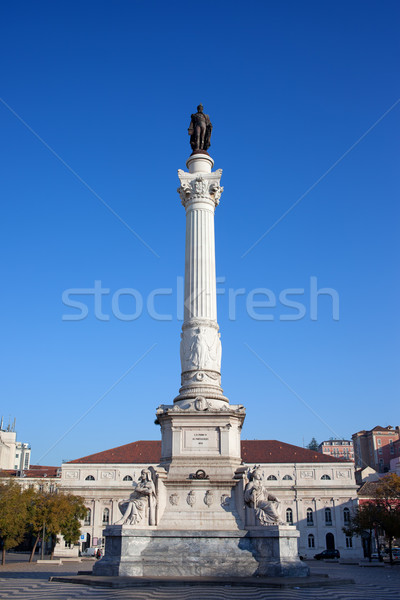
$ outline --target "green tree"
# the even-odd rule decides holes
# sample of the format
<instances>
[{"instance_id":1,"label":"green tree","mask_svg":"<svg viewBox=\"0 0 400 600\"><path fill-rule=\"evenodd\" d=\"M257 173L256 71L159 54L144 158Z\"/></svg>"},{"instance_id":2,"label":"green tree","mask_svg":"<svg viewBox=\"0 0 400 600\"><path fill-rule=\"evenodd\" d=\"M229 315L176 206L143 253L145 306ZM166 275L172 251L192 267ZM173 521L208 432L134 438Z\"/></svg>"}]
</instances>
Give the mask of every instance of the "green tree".
<instances>
[{"instance_id":1,"label":"green tree","mask_svg":"<svg viewBox=\"0 0 400 600\"><path fill-rule=\"evenodd\" d=\"M29 562L32 562L36 549L39 540L43 534L43 529L49 517L49 510L53 494L47 492L40 491L36 492L33 492L28 506L28 525L30 533L36 538L30 555Z\"/></svg>"},{"instance_id":2,"label":"green tree","mask_svg":"<svg viewBox=\"0 0 400 600\"><path fill-rule=\"evenodd\" d=\"M31 496L30 490L22 490L20 485L11 479L0 483L0 540L2 551L2 564L5 565L6 550L17 546L22 540L27 528L28 506Z\"/></svg>"},{"instance_id":3,"label":"green tree","mask_svg":"<svg viewBox=\"0 0 400 600\"><path fill-rule=\"evenodd\" d=\"M314 436L310 442L307 446L307 448L311 450L318 451L319 444L318 443Z\"/></svg>"},{"instance_id":4,"label":"green tree","mask_svg":"<svg viewBox=\"0 0 400 600\"><path fill-rule=\"evenodd\" d=\"M377 485L374 493L376 504L379 510L379 523L384 531L389 545L389 550L390 562L393 563L392 550L392 542L394 537L400 537L400 476L392 473L382 478Z\"/></svg>"},{"instance_id":5,"label":"green tree","mask_svg":"<svg viewBox=\"0 0 400 600\"><path fill-rule=\"evenodd\" d=\"M380 518L380 510L375 502L368 502L357 507L354 511L349 523L343 530L346 535L351 537L355 535L368 540L367 548L369 560L371 561L372 538L373 532L377 537L377 528Z\"/></svg>"},{"instance_id":6,"label":"green tree","mask_svg":"<svg viewBox=\"0 0 400 600\"><path fill-rule=\"evenodd\" d=\"M392 546L393 538L400 537L400 477L395 474L388 474L377 483L370 502L358 506L350 520L350 524L342 530L348 535L358 535L364 537L368 537L368 554L370 559L372 534L374 531L379 555L380 551L378 540L378 529L381 528L384 532L389 544L389 548L390 562L393 563L392 550Z\"/></svg>"},{"instance_id":7,"label":"green tree","mask_svg":"<svg viewBox=\"0 0 400 600\"><path fill-rule=\"evenodd\" d=\"M81 520L85 517L87 510L81 497L70 494L58 493L52 494L48 504L47 511L46 528L47 534L51 540L51 558L53 558L55 546L57 542L57 537L60 533L68 543L77 543L80 534Z\"/></svg>"}]
</instances>

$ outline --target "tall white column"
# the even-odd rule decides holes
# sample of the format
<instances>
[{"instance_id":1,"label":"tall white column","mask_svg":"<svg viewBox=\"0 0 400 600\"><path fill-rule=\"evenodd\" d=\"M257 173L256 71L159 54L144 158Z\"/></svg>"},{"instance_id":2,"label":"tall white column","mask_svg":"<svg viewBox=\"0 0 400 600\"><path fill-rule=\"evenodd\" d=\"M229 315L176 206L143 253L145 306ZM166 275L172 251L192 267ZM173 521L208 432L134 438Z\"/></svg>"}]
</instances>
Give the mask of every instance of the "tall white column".
<instances>
[{"instance_id":1,"label":"tall white column","mask_svg":"<svg viewBox=\"0 0 400 600\"><path fill-rule=\"evenodd\" d=\"M182 328L180 352L182 373L181 378L181 388L175 402L196 398L207 400L228 400L222 395L221 382L221 346L219 329L217 321L214 217L215 208L219 202L223 189L220 185L222 170L211 171L214 161L208 154L196 153L189 158L186 164L190 172L178 171L181 186L178 191L186 211L185 283L184 294L184 322Z\"/></svg>"}]
</instances>

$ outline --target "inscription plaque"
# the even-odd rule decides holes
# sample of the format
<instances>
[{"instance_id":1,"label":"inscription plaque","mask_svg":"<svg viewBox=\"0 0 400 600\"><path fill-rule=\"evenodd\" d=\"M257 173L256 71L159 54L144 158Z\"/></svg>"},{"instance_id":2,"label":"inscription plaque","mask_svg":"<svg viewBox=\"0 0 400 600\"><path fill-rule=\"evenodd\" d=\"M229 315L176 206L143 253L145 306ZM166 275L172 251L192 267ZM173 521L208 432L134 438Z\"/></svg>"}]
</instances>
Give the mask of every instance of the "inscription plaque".
<instances>
[{"instance_id":1,"label":"inscription plaque","mask_svg":"<svg viewBox=\"0 0 400 600\"><path fill-rule=\"evenodd\" d=\"M198 429L185 429L183 433L183 450L193 452L219 452L219 433L217 429L213 428L205 428L201 429L197 428Z\"/></svg>"}]
</instances>

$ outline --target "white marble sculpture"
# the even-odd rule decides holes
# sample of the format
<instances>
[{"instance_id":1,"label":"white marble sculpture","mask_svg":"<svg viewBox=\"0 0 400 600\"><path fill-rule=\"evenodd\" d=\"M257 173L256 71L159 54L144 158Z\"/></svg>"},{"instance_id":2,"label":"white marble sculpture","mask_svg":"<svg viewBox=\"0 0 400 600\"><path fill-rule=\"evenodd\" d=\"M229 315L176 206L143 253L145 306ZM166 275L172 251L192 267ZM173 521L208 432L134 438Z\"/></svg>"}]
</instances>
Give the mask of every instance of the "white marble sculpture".
<instances>
[{"instance_id":1,"label":"white marble sculpture","mask_svg":"<svg viewBox=\"0 0 400 600\"><path fill-rule=\"evenodd\" d=\"M266 526L275 525L285 525L279 514L279 509L280 503L275 495L269 492L263 484L263 475L260 468L255 466L248 476L249 480L244 491L244 499L246 505L253 509L260 525Z\"/></svg>"},{"instance_id":2,"label":"white marble sculpture","mask_svg":"<svg viewBox=\"0 0 400 600\"><path fill-rule=\"evenodd\" d=\"M155 525L155 511L157 503L157 498L155 485L153 481L150 469L143 469L139 478L137 487L135 489L127 505L123 502L123 517L115 524L126 525L136 525L142 521L146 512L146 505L148 508L148 525Z\"/></svg>"}]
</instances>

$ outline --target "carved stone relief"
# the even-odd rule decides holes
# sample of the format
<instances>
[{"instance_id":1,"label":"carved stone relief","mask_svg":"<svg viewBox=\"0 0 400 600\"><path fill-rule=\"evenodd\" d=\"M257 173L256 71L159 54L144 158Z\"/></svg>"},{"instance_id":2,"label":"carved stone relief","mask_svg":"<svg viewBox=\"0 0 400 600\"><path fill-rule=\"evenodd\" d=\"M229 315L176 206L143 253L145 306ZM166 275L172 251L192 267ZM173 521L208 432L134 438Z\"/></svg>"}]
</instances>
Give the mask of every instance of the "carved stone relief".
<instances>
[{"instance_id":1,"label":"carved stone relief","mask_svg":"<svg viewBox=\"0 0 400 600\"><path fill-rule=\"evenodd\" d=\"M221 506L224 507L228 507L230 504L230 496L227 494L222 494L221 499Z\"/></svg>"},{"instance_id":2,"label":"carved stone relief","mask_svg":"<svg viewBox=\"0 0 400 600\"><path fill-rule=\"evenodd\" d=\"M180 350L182 372L197 370L204 370L220 372L221 364L221 344L219 332L214 328L201 326L193 328L186 329L182 332Z\"/></svg>"},{"instance_id":3,"label":"carved stone relief","mask_svg":"<svg viewBox=\"0 0 400 600\"><path fill-rule=\"evenodd\" d=\"M209 401L206 398L202 397L197 397L194 402L194 406L197 411L204 411L208 409L210 405Z\"/></svg>"},{"instance_id":4,"label":"carved stone relief","mask_svg":"<svg viewBox=\"0 0 400 600\"><path fill-rule=\"evenodd\" d=\"M348 471L343 471L337 470L336 473L336 477L339 478L346 478L350 476L350 472Z\"/></svg>"},{"instance_id":5,"label":"carved stone relief","mask_svg":"<svg viewBox=\"0 0 400 600\"><path fill-rule=\"evenodd\" d=\"M194 491L192 490L191 490L188 495L186 500L189 506L193 507L196 501L196 495Z\"/></svg>"},{"instance_id":6,"label":"carved stone relief","mask_svg":"<svg viewBox=\"0 0 400 600\"><path fill-rule=\"evenodd\" d=\"M312 470L309 470L305 471L300 471L300 478L305 479L313 479L314 477L313 471Z\"/></svg>"},{"instance_id":7,"label":"carved stone relief","mask_svg":"<svg viewBox=\"0 0 400 600\"><path fill-rule=\"evenodd\" d=\"M212 491L211 490L207 490L204 497L204 503L209 507L213 504L214 500L214 495Z\"/></svg>"},{"instance_id":8,"label":"carved stone relief","mask_svg":"<svg viewBox=\"0 0 400 600\"><path fill-rule=\"evenodd\" d=\"M218 204L221 196L223 192L223 188L220 184L220 179L223 171L219 169L210 174L195 175L185 172L182 170L178 170L178 174L181 184L177 190L180 196L182 204L186 207L186 204L191 200L203 199L212 201L216 207Z\"/></svg>"},{"instance_id":9,"label":"carved stone relief","mask_svg":"<svg viewBox=\"0 0 400 600\"><path fill-rule=\"evenodd\" d=\"M176 493L174 493L169 496L169 500L170 504L175 506L178 505L179 501L179 495Z\"/></svg>"}]
</instances>

